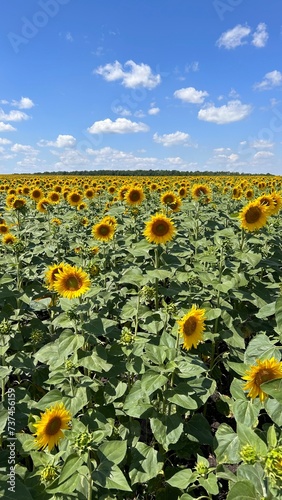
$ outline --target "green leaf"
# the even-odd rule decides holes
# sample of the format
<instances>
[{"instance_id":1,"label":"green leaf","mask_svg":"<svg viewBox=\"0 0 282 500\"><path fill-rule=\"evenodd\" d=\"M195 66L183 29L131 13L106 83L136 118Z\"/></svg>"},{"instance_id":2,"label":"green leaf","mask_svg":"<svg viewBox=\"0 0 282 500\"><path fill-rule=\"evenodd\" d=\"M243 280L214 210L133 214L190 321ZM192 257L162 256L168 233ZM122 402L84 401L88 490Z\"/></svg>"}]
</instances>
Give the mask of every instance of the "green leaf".
<instances>
[{"instance_id":1,"label":"green leaf","mask_svg":"<svg viewBox=\"0 0 282 500\"><path fill-rule=\"evenodd\" d=\"M190 441L195 441L205 445L213 445L213 435L212 437L210 426L208 422L205 417L201 414L196 413L192 417L188 422L187 426L185 428L185 433Z\"/></svg>"},{"instance_id":2,"label":"green leaf","mask_svg":"<svg viewBox=\"0 0 282 500\"><path fill-rule=\"evenodd\" d=\"M257 493L262 497L264 496L264 471L261 465L257 463L253 465L243 464L240 465L237 471L237 476L239 480L249 480L255 487Z\"/></svg>"},{"instance_id":3,"label":"green leaf","mask_svg":"<svg viewBox=\"0 0 282 500\"><path fill-rule=\"evenodd\" d=\"M215 474L211 473L212 474L209 474L207 478L200 477L198 480L200 485L210 494L213 495L217 495L219 492L219 490L217 482L217 478Z\"/></svg>"},{"instance_id":4,"label":"green leaf","mask_svg":"<svg viewBox=\"0 0 282 500\"><path fill-rule=\"evenodd\" d=\"M62 484L64 482L71 476L76 473L79 467L83 464L83 460L76 454L72 454L70 455L69 455L65 462L59 478L58 484Z\"/></svg>"},{"instance_id":5,"label":"green leaf","mask_svg":"<svg viewBox=\"0 0 282 500\"><path fill-rule=\"evenodd\" d=\"M135 448L132 449L132 459L130 463L129 476L131 480L131 485L138 483L144 483L155 477L162 471L163 463L161 459L160 454L153 448L149 446L144 443L138 442Z\"/></svg>"},{"instance_id":6,"label":"green leaf","mask_svg":"<svg viewBox=\"0 0 282 500\"><path fill-rule=\"evenodd\" d=\"M29 490L25 485L19 478L16 474L15 479L15 483L14 488L13 490L9 489L13 485L11 485L7 482L7 478L5 478L5 483L4 488L1 484L0 489L0 497L6 500L33 500L33 498Z\"/></svg>"},{"instance_id":7,"label":"green leaf","mask_svg":"<svg viewBox=\"0 0 282 500\"><path fill-rule=\"evenodd\" d=\"M274 315L275 313L275 302L272 302L261 307L256 315L256 317L260 319L267 318Z\"/></svg>"},{"instance_id":8,"label":"green leaf","mask_svg":"<svg viewBox=\"0 0 282 500\"><path fill-rule=\"evenodd\" d=\"M170 445L178 442L183 431L183 424L181 416L175 414L170 416L164 415L160 415L156 418L151 418L150 421L151 428L155 438L163 447L167 451Z\"/></svg>"},{"instance_id":9,"label":"green leaf","mask_svg":"<svg viewBox=\"0 0 282 500\"><path fill-rule=\"evenodd\" d=\"M282 334L282 296L280 296L277 300L275 304L275 315L277 326L277 328L278 332Z\"/></svg>"},{"instance_id":10,"label":"green leaf","mask_svg":"<svg viewBox=\"0 0 282 500\"><path fill-rule=\"evenodd\" d=\"M261 498L260 494L256 491L255 487L250 480L243 480L235 483L232 487L227 497L227 500L260 500Z\"/></svg>"},{"instance_id":11,"label":"green leaf","mask_svg":"<svg viewBox=\"0 0 282 500\"><path fill-rule=\"evenodd\" d=\"M273 345L275 341L271 341L265 334L260 334L253 338L250 342L246 350L244 358L244 363L248 364L253 365L255 364L257 359L263 360L268 359L275 357L276 359L280 359L280 355L278 346Z\"/></svg>"},{"instance_id":12,"label":"green leaf","mask_svg":"<svg viewBox=\"0 0 282 500\"><path fill-rule=\"evenodd\" d=\"M230 426L224 423L220 425L216 433L215 437L217 446L215 447L215 453L219 464L226 463L235 464L240 461L239 448L239 439L237 435Z\"/></svg>"},{"instance_id":13,"label":"green leaf","mask_svg":"<svg viewBox=\"0 0 282 500\"><path fill-rule=\"evenodd\" d=\"M266 393L270 395L280 403L282 403L282 378L280 379L276 379L268 381L262 384L261 384L260 388Z\"/></svg>"},{"instance_id":14,"label":"green leaf","mask_svg":"<svg viewBox=\"0 0 282 500\"><path fill-rule=\"evenodd\" d=\"M92 478L94 483L104 488L109 489L117 489L123 491L132 491L124 475L119 467L111 462L107 461L108 460L103 460L99 465L97 469L92 473Z\"/></svg>"},{"instance_id":15,"label":"green leaf","mask_svg":"<svg viewBox=\"0 0 282 500\"><path fill-rule=\"evenodd\" d=\"M180 471L173 475L170 479L166 481L170 486L184 490L187 488L190 483L190 479L192 475L193 474L191 469L185 469Z\"/></svg>"},{"instance_id":16,"label":"green leaf","mask_svg":"<svg viewBox=\"0 0 282 500\"><path fill-rule=\"evenodd\" d=\"M265 442L256 434L254 430L249 427L248 426L241 423L238 423L237 428L237 432L239 439L241 447L242 447L247 444L252 446L256 451L256 452L259 456L264 457L267 453L267 446Z\"/></svg>"},{"instance_id":17,"label":"green leaf","mask_svg":"<svg viewBox=\"0 0 282 500\"><path fill-rule=\"evenodd\" d=\"M232 410L237 423L241 423L247 426L252 427L256 427L258 420L258 416L261 408L260 401L241 400L237 399L232 406Z\"/></svg>"},{"instance_id":18,"label":"green leaf","mask_svg":"<svg viewBox=\"0 0 282 500\"><path fill-rule=\"evenodd\" d=\"M123 441L113 440L114 441L110 441L106 442L99 446L98 451L98 455L101 461L103 461L105 457L108 461L113 463L117 465L118 464L123 460L126 454L127 448L127 441Z\"/></svg>"},{"instance_id":19,"label":"green leaf","mask_svg":"<svg viewBox=\"0 0 282 500\"><path fill-rule=\"evenodd\" d=\"M265 409L268 415L270 416L274 423L276 423L280 428L282 425L282 404L276 400L268 398L265 403Z\"/></svg>"},{"instance_id":20,"label":"green leaf","mask_svg":"<svg viewBox=\"0 0 282 500\"><path fill-rule=\"evenodd\" d=\"M168 381L167 377L163 375L151 370L147 370L142 377L141 382L141 389L149 395L150 395L158 389L159 389L164 386L164 384Z\"/></svg>"}]
</instances>

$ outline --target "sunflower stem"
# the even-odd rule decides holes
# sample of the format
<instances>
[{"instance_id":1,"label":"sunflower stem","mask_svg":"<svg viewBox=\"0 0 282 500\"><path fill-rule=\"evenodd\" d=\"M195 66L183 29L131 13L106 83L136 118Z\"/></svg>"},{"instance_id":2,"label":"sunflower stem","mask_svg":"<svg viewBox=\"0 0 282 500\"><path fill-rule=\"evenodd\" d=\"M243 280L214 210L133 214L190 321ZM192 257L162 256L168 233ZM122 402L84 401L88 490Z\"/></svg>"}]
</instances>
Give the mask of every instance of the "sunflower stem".
<instances>
[{"instance_id":1,"label":"sunflower stem","mask_svg":"<svg viewBox=\"0 0 282 500\"><path fill-rule=\"evenodd\" d=\"M90 455L90 450L88 450L87 464L89 471L88 491L87 500L92 500L92 467Z\"/></svg>"},{"instance_id":2,"label":"sunflower stem","mask_svg":"<svg viewBox=\"0 0 282 500\"><path fill-rule=\"evenodd\" d=\"M159 280L157 276L155 279L155 310L158 310L159 306L159 292L158 288ZM156 271L159 267L159 247L158 245L155 249L155 269Z\"/></svg>"}]
</instances>

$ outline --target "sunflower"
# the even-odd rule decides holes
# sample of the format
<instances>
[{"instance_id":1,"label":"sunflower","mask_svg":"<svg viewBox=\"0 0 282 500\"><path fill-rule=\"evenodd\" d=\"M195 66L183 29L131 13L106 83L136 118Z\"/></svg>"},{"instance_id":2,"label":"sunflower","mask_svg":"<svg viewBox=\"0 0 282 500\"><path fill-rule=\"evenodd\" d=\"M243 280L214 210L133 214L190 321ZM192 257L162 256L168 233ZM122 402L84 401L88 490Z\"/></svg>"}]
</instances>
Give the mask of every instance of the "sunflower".
<instances>
[{"instance_id":1,"label":"sunflower","mask_svg":"<svg viewBox=\"0 0 282 500\"><path fill-rule=\"evenodd\" d=\"M169 203L169 208L174 212L178 212L180 210L182 203L182 201L180 197L176 197L174 202L170 204Z\"/></svg>"},{"instance_id":2,"label":"sunflower","mask_svg":"<svg viewBox=\"0 0 282 500\"><path fill-rule=\"evenodd\" d=\"M143 234L150 243L154 243L158 244L165 243L172 240L176 233L176 229L175 229L173 221L171 219L160 213L155 214L157 215L152 216L150 221L146 222L146 226Z\"/></svg>"},{"instance_id":3,"label":"sunflower","mask_svg":"<svg viewBox=\"0 0 282 500\"><path fill-rule=\"evenodd\" d=\"M256 200L259 204L264 206L265 207L267 216L272 215L273 211L275 208L275 204L273 198L270 196L272 195L263 195L259 197Z\"/></svg>"},{"instance_id":4,"label":"sunflower","mask_svg":"<svg viewBox=\"0 0 282 500\"><path fill-rule=\"evenodd\" d=\"M161 203L165 204L169 206L175 203L177 197L176 196L172 191L166 191L161 197Z\"/></svg>"},{"instance_id":5,"label":"sunflower","mask_svg":"<svg viewBox=\"0 0 282 500\"><path fill-rule=\"evenodd\" d=\"M141 204L145 197L144 194L143 189L140 187L135 187L127 190L124 197L125 200L129 205L134 206Z\"/></svg>"},{"instance_id":6,"label":"sunflower","mask_svg":"<svg viewBox=\"0 0 282 500\"><path fill-rule=\"evenodd\" d=\"M208 185L202 184L197 184L193 186L192 191L192 195L193 199L198 200L202 198L202 197L206 197L209 198L211 194L211 190Z\"/></svg>"},{"instance_id":7,"label":"sunflower","mask_svg":"<svg viewBox=\"0 0 282 500\"><path fill-rule=\"evenodd\" d=\"M59 203L60 199L60 194L56 191L51 191L48 195L48 199L51 204L55 204Z\"/></svg>"},{"instance_id":8,"label":"sunflower","mask_svg":"<svg viewBox=\"0 0 282 500\"><path fill-rule=\"evenodd\" d=\"M12 203L10 207L16 210L21 210L26 204L26 203L25 199L21 198L15 198Z\"/></svg>"},{"instance_id":9,"label":"sunflower","mask_svg":"<svg viewBox=\"0 0 282 500\"><path fill-rule=\"evenodd\" d=\"M62 224L62 221L58 218L53 218L51 221L52 224L57 225L57 226Z\"/></svg>"},{"instance_id":10,"label":"sunflower","mask_svg":"<svg viewBox=\"0 0 282 500\"><path fill-rule=\"evenodd\" d=\"M42 213L47 213L48 211L48 206L52 205L51 204L49 200L47 198L43 197L38 202L36 206L37 210L41 212Z\"/></svg>"},{"instance_id":11,"label":"sunflower","mask_svg":"<svg viewBox=\"0 0 282 500\"><path fill-rule=\"evenodd\" d=\"M274 207L272 211L272 215L274 215L278 213L282 207L282 199L281 195L277 192L273 191L275 192L272 192L270 196L271 196L274 203Z\"/></svg>"},{"instance_id":12,"label":"sunflower","mask_svg":"<svg viewBox=\"0 0 282 500\"><path fill-rule=\"evenodd\" d=\"M0 224L0 234L6 234L10 231L9 230L8 226L4 223Z\"/></svg>"},{"instance_id":13,"label":"sunflower","mask_svg":"<svg viewBox=\"0 0 282 500\"><path fill-rule=\"evenodd\" d=\"M266 225L267 219L267 211L265 206L256 201L253 201L243 208L240 213L239 216L241 220L241 227L249 231L254 231L259 229Z\"/></svg>"},{"instance_id":14,"label":"sunflower","mask_svg":"<svg viewBox=\"0 0 282 500\"><path fill-rule=\"evenodd\" d=\"M248 397L253 399L259 396L261 403L268 397L266 393L260 388L261 384L268 381L282 378L282 362L277 361L273 356L271 359L261 361L260 359L256 360L256 365L252 365L242 378L248 381L243 388L244 390L248 390Z\"/></svg>"},{"instance_id":15,"label":"sunflower","mask_svg":"<svg viewBox=\"0 0 282 500\"><path fill-rule=\"evenodd\" d=\"M68 203L72 206L76 206L77 207L82 201L82 196L79 192L75 191L72 191L68 193L67 198Z\"/></svg>"},{"instance_id":16,"label":"sunflower","mask_svg":"<svg viewBox=\"0 0 282 500\"><path fill-rule=\"evenodd\" d=\"M34 424L36 431L34 434L37 447L43 449L48 446L49 452L59 443L60 439L64 437L62 430L66 430L69 429L69 423L71 419L71 414L65 407L63 403L58 403L53 406L46 409L44 413L41 413L41 417L39 421Z\"/></svg>"},{"instance_id":17,"label":"sunflower","mask_svg":"<svg viewBox=\"0 0 282 500\"><path fill-rule=\"evenodd\" d=\"M205 316L205 309L198 309L194 304L191 310L180 320L178 322L180 329L180 334L184 339L183 348L189 350L194 346L195 347L202 341L203 337L203 332L205 329L205 322L204 324Z\"/></svg>"},{"instance_id":18,"label":"sunflower","mask_svg":"<svg viewBox=\"0 0 282 500\"><path fill-rule=\"evenodd\" d=\"M44 196L43 192L40 188L36 188L34 189L30 192L30 196L33 200L37 202Z\"/></svg>"},{"instance_id":19,"label":"sunflower","mask_svg":"<svg viewBox=\"0 0 282 500\"><path fill-rule=\"evenodd\" d=\"M12 234L8 232L8 233L5 234L2 238L4 244L7 245L12 245L17 242L17 237Z\"/></svg>"},{"instance_id":20,"label":"sunflower","mask_svg":"<svg viewBox=\"0 0 282 500\"><path fill-rule=\"evenodd\" d=\"M56 281L59 271L63 271L66 267L70 267L70 264L61 263L59 264L54 264L48 267L48 268L45 274L45 279L46 285L49 290L53 290L55 281Z\"/></svg>"},{"instance_id":21,"label":"sunflower","mask_svg":"<svg viewBox=\"0 0 282 500\"><path fill-rule=\"evenodd\" d=\"M114 234L115 230L115 225L105 219L98 223L92 227L92 234L95 239L105 242L107 242L113 239Z\"/></svg>"},{"instance_id":22,"label":"sunflower","mask_svg":"<svg viewBox=\"0 0 282 500\"><path fill-rule=\"evenodd\" d=\"M78 297L82 295L87 292L90 288L91 284L88 274L80 268L73 266L68 265L67 267L59 271L57 275L53 286L54 290L58 292L62 297L70 299Z\"/></svg>"}]
</instances>

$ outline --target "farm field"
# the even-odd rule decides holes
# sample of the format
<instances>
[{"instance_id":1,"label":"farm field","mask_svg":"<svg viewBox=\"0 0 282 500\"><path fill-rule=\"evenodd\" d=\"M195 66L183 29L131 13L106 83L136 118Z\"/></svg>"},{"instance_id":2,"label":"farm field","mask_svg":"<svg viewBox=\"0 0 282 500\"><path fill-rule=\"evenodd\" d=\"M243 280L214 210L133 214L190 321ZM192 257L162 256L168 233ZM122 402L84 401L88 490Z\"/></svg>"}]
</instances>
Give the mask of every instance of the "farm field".
<instances>
[{"instance_id":1,"label":"farm field","mask_svg":"<svg viewBox=\"0 0 282 500\"><path fill-rule=\"evenodd\" d=\"M144 176L2 175L0 179L0 348L1 407L0 411L1 449L0 491L2 498L22 500L107 500L111 499L158 500L228 499L271 500L282 498L282 368L281 355L282 321L282 176Z\"/></svg>"}]
</instances>

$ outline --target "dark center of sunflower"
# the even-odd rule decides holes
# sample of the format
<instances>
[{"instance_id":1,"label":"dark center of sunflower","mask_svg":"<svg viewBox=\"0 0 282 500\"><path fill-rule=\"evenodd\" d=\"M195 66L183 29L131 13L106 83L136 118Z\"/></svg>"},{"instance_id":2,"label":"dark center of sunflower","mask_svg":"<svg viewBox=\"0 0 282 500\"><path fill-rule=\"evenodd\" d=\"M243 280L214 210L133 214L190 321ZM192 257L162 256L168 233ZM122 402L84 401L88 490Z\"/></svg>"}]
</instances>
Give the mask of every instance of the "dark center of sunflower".
<instances>
[{"instance_id":1,"label":"dark center of sunflower","mask_svg":"<svg viewBox=\"0 0 282 500\"><path fill-rule=\"evenodd\" d=\"M265 198L262 198L261 200L261 204L266 206L270 206L271 203L269 199Z\"/></svg>"},{"instance_id":2,"label":"dark center of sunflower","mask_svg":"<svg viewBox=\"0 0 282 500\"><path fill-rule=\"evenodd\" d=\"M102 225L99 230L100 234L100 235L105 236L107 236L109 233L109 227L106 225Z\"/></svg>"},{"instance_id":3,"label":"dark center of sunflower","mask_svg":"<svg viewBox=\"0 0 282 500\"><path fill-rule=\"evenodd\" d=\"M14 203L14 208L21 208L24 204L25 203L21 200L16 200Z\"/></svg>"},{"instance_id":4,"label":"dark center of sunflower","mask_svg":"<svg viewBox=\"0 0 282 500\"><path fill-rule=\"evenodd\" d=\"M81 281L75 276L71 276L67 278L66 282L66 286L68 290L79 290L81 286Z\"/></svg>"},{"instance_id":5,"label":"dark center of sunflower","mask_svg":"<svg viewBox=\"0 0 282 500\"><path fill-rule=\"evenodd\" d=\"M80 196L78 194L74 193L75 194L72 194L71 198L72 202L77 203L80 201Z\"/></svg>"},{"instance_id":6,"label":"dark center of sunflower","mask_svg":"<svg viewBox=\"0 0 282 500\"><path fill-rule=\"evenodd\" d=\"M202 187L201 187L197 189L196 190L196 196L199 196L207 194L207 192L206 188Z\"/></svg>"},{"instance_id":7,"label":"dark center of sunflower","mask_svg":"<svg viewBox=\"0 0 282 500\"><path fill-rule=\"evenodd\" d=\"M62 422L60 417L59 416L55 416L50 420L46 426L46 431L45 431L48 436L52 436L58 433L61 428Z\"/></svg>"},{"instance_id":8,"label":"dark center of sunflower","mask_svg":"<svg viewBox=\"0 0 282 500\"><path fill-rule=\"evenodd\" d=\"M169 230L169 227L166 221L158 221L153 224L152 231L155 235L159 236L163 236L167 234Z\"/></svg>"},{"instance_id":9,"label":"dark center of sunflower","mask_svg":"<svg viewBox=\"0 0 282 500\"><path fill-rule=\"evenodd\" d=\"M255 223L259 220L262 213L261 209L257 206L253 206L249 208L245 215L246 222L250 224Z\"/></svg>"},{"instance_id":10,"label":"dark center of sunflower","mask_svg":"<svg viewBox=\"0 0 282 500\"><path fill-rule=\"evenodd\" d=\"M197 326L197 322L195 318L194 317L190 317L185 321L183 329L184 329L184 334L188 335L188 336L192 335L195 331Z\"/></svg>"},{"instance_id":11,"label":"dark center of sunflower","mask_svg":"<svg viewBox=\"0 0 282 500\"><path fill-rule=\"evenodd\" d=\"M169 204L173 203L174 201L174 197L172 195L168 195L164 197L164 203Z\"/></svg>"},{"instance_id":12,"label":"dark center of sunflower","mask_svg":"<svg viewBox=\"0 0 282 500\"><path fill-rule=\"evenodd\" d=\"M140 193L137 191L133 191L130 193L130 197L131 201L138 201L140 198Z\"/></svg>"},{"instance_id":13,"label":"dark center of sunflower","mask_svg":"<svg viewBox=\"0 0 282 500\"><path fill-rule=\"evenodd\" d=\"M257 386L259 386L265 382L266 382L275 378L272 373L268 370L266 369L262 369L264 370L259 371L255 377L255 382Z\"/></svg>"}]
</instances>

